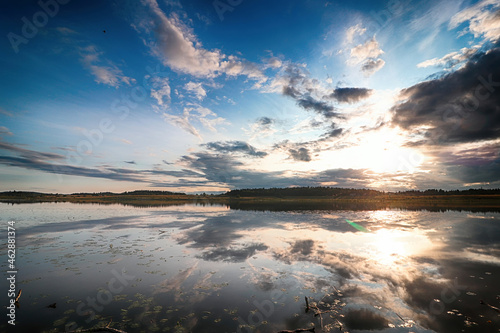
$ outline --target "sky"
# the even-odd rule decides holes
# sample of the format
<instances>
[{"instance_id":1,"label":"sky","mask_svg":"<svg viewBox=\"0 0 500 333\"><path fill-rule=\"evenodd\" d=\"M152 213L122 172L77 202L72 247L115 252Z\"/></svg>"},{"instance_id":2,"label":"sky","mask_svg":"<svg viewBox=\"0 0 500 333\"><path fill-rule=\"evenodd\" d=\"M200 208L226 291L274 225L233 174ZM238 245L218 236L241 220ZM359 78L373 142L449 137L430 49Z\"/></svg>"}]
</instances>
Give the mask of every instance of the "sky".
<instances>
[{"instance_id":1,"label":"sky","mask_svg":"<svg viewBox=\"0 0 500 333\"><path fill-rule=\"evenodd\" d=\"M20 1L3 2L0 6L2 38L0 44L0 191L17 190L59 193L119 191L142 189L195 193L218 193L233 189L302 186L329 186L385 190L500 188L500 2L496 0L468 1L414 1L410 0L368 1L302 1L222 0L194 1L155 0L129 1L64 0Z\"/></svg>"}]
</instances>

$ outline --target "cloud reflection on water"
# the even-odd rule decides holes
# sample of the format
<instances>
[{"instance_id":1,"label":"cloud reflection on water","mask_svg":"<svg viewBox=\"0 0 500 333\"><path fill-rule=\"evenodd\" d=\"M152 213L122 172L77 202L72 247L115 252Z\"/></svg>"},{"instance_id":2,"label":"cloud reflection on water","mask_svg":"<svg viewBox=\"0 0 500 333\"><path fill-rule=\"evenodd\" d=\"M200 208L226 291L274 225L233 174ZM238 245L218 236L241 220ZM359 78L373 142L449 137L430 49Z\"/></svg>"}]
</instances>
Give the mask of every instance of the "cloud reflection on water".
<instances>
[{"instance_id":1,"label":"cloud reflection on water","mask_svg":"<svg viewBox=\"0 0 500 333\"><path fill-rule=\"evenodd\" d=\"M263 332L270 332L284 322L288 329L296 328L307 321L303 314L294 318L294 311L300 311L303 295L315 297L338 289L338 300L345 304L342 311L344 324L353 332L365 330L381 330L389 332L408 332L410 325L413 332L435 332L454 333L466 328L468 332L497 332L500 325L499 315L480 303L481 299L497 306L500 247L499 213L469 214L460 212L376 211L286 212L258 212L230 210L225 207L203 207L193 206L188 209L177 207L152 209L148 215L137 215L120 218L108 218L34 225L24 228L20 238L32 239L49 234L56 236L69 231L98 230L106 235L116 235L125 232L131 243L135 236L135 230L149 233L149 249L175 245L190 259L179 263L179 272L155 283L153 295L167 295L174 292L175 299L183 305L200 307L213 301L216 294L233 302L234 293L263 300L274 291L287 290L286 302L294 302L292 298L301 295L301 300L293 305L293 310L276 310L267 328L261 328ZM345 218L355 221L371 231L367 233L359 232L346 223ZM230 285L227 290L213 287L223 282L226 275ZM217 275L207 272L207 266L226 271ZM240 304L240 312L252 311L251 307ZM196 331L199 321L192 320L192 328Z\"/></svg>"}]
</instances>

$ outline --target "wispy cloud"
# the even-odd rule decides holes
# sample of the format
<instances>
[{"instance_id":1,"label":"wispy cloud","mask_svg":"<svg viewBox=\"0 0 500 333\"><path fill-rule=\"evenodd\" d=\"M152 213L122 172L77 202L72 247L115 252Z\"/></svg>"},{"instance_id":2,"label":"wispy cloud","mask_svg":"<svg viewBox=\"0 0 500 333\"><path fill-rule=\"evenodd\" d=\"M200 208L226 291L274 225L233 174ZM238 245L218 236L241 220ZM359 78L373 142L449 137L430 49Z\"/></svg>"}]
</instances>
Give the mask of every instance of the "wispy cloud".
<instances>
[{"instance_id":1,"label":"wispy cloud","mask_svg":"<svg viewBox=\"0 0 500 333\"><path fill-rule=\"evenodd\" d=\"M164 112L162 117L168 122L183 129L202 140L202 138L199 132L192 123L197 122L207 129L213 132L216 132L219 125L228 124L227 120L219 116L209 109L200 105L192 104L189 106L184 108L181 115L177 115Z\"/></svg>"},{"instance_id":2,"label":"wispy cloud","mask_svg":"<svg viewBox=\"0 0 500 333\"><path fill-rule=\"evenodd\" d=\"M167 106L171 101L171 89L168 78L160 77L156 76L151 78L149 75L145 78L151 81L151 89L150 93L151 97L155 99L158 105L162 106Z\"/></svg>"},{"instance_id":3,"label":"wispy cloud","mask_svg":"<svg viewBox=\"0 0 500 333\"><path fill-rule=\"evenodd\" d=\"M126 76L123 73L119 68L110 61L103 61L101 57L103 53L98 51L96 46L90 45L80 49L81 60L86 69L88 69L94 77L96 82L114 87L118 87L122 82L129 85L135 81L134 79Z\"/></svg>"},{"instance_id":4,"label":"wispy cloud","mask_svg":"<svg viewBox=\"0 0 500 333\"><path fill-rule=\"evenodd\" d=\"M227 153L240 153L252 157L263 157L267 155L267 152L257 150L256 148L243 141L228 141L224 142L210 142L201 146L205 147L210 150L218 152Z\"/></svg>"},{"instance_id":5,"label":"wispy cloud","mask_svg":"<svg viewBox=\"0 0 500 333\"><path fill-rule=\"evenodd\" d=\"M176 115L167 113L163 113L162 117L168 122L175 126L176 126L183 129L189 133L197 137L198 139L203 140L200 134L196 128L191 124L190 119L190 115L189 111L185 110L184 111L182 115Z\"/></svg>"},{"instance_id":6,"label":"wispy cloud","mask_svg":"<svg viewBox=\"0 0 500 333\"><path fill-rule=\"evenodd\" d=\"M119 141L128 145L132 145L133 143L129 140L125 139L121 138L123 139L119 139L121 140Z\"/></svg>"},{"instance_id":7,"label":"wispy cloud","mask_svg":"<svg viewBox=\"0 0 500 333\"><path fill-rule=\"evenodd\" d=\"M0 114L2 114L6 116L12 117L13 115L12 113L7 111L4 109L0 107Z\"/></svg>"},{"instance_id":8,"label":"wispy cloud","mask_svg":"<svg viewBox=\"0 0 500 333\"><path fill-rule=\"evenodd\" d=\"M443 67L449 69L468 60L478 51L478 47L474 47L470 48L463 48L458 52L451 52L440 58L434 58L417 64L417 67L421 68L432 67L430 66Z\"/></svg>"},{"instance_id":9,"label":"wispy cloud","mask_svg":"<svg viewBox=\"0 0 500 333\"><path fill-rule=\"evenodd\" d=\"M193 82L189 82L185 84L184 89L193 94L197 99L201 101L202 100L206 97L207 94L205 89L203 88L202 83L198 82L198 83Z\"/></svg>"},{"instance_id":10,"label":"wispy cloud","mask_svg":"<svg viewBox=\"0 0 500 333\"><path fill-rule=\"evenodd\" d=\"M362 24L358 24L348 28L346 31L346 35L345 37L346 43L350 44L353 43L355 38L364 34L368 30L361 25Z\"/></svg>"},{"instance_id":11,"label":"wispy cloud","mask_svg":"<svg viewBox=\"0 0 500 333\"><path fill-rule=\"evenodd\" d=\"M0 141L0 150L3 150L19 154L23 157L27 159L36 160L61 160L65 158L65 156L60 154L34 151L29 149L23 148L18 145L16 145L5 142Z\"/></svg>"},{"instance_id":12,"label":"wispy cloud","mask_svg":"<svg viewBox=\"0 0 500 333\"><path fill-rule=\"evenodd\" d=\"M476 38L480 37L492 42L497 41L500 37L500 3L495 0L482 0L474 5L461 11L452 17L449 23L449 28L453 29L465 22L468 24L468 31L473 34Z\"/></svg>"},{"instance_id":13,"label":"wispy cloud","mask_svg":"<svg viewBox=\"0 0 500 333\"><path fill-rule=\"evenodd\" d=\"M5 135L12 136L13 134L8 128L4 126L0 126L0 135Z\"/></svg>"},{"instance_id":14,"label":"wispy cloud","mask_svg":"<svg viewBox=\"0 0 500 333\"><path fill-rule=\"evenodd\" d=\"M258 137L263 138L271 135L277 131L274 127L276 120L272 118L268 117L260 117L254 122L249 125L249 129L243 129L250 137L250 141Z\"/></svg>"}]
</instances>

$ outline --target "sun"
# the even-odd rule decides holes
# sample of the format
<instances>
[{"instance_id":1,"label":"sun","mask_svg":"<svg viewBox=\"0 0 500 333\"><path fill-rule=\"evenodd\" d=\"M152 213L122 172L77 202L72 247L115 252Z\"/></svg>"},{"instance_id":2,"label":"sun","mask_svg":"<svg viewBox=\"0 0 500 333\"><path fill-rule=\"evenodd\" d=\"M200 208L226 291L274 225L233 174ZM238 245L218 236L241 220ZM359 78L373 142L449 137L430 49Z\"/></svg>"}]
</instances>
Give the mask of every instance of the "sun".
<instances>
[{"instance_id":1,"label":"sun","mask_svg":"<svg viewBox=\"0 0 500 333\"><path fill-rule=\"evenodd\" d=\"M385 173L408 172L412 173L418 170L424 161L423 155L415 149L404 146L405 140L404 136L395 129L384 129L377 132L365 136L361 141L353 153L362 161L363 165L362 167L367 168L377 173Z\"/></svg>"}]
</instances>

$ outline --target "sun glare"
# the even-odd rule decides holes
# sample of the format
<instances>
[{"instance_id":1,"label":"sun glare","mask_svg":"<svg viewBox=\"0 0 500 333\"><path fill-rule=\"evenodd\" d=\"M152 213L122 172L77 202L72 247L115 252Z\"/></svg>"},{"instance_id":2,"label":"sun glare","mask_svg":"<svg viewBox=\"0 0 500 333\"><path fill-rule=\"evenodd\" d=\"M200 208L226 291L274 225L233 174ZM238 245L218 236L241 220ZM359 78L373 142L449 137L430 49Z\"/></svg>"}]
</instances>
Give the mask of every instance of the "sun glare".
<instances>
[{"instance_id":1,"label":"sun glare","mask_svg":"<svg viewBox=\"0 0 500 333\"><path fill-rule=\"evenodd\" d=\"M393 264L397 261L409 257L413 256L428 250L432 247L431 241L424 235L415 231L407 232L401 230L387 229L381 229L371 234L371 240L367 243L369 252L372 259L384 265L389 265Z\"/></svg>"},{"instance_id":2,"label":"sun glare","mask_svg":"<svg viewBox=\"0 0 500 333\"><path fill-rule=\"evenodd\" d=\"M363 166L377 173L391 173L403 171L406 172L413 172L418 169L423 162L423 155L414 149L403 146L404 142L404 137L395 130L390 129L374 133L365 137L356 150L357 158L360 158L365 165Z\"/></svg>"}]
</instances>

